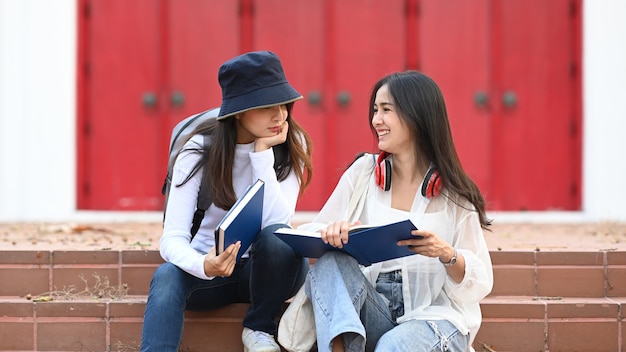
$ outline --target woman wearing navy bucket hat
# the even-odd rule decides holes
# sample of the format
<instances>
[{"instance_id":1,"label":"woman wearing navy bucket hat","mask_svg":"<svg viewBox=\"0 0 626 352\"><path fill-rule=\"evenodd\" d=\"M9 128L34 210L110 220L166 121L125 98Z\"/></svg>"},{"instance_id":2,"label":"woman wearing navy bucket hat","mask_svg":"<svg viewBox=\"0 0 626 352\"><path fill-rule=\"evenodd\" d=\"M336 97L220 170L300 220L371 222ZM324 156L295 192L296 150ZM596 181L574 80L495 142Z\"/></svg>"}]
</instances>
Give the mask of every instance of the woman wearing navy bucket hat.
<instances>
[{"instance_id":1,"label":"woman wearing navy bucket hat","mask_svg":"<svg viewBox=\"0 0 626 352\"><path fill-rule=\"evenodd\" d=\"M243 321L242 341L246 352L279 352L280 348L274 338L277 328L276 318L280 314L285 300L294 295L304 281L309 261L294 253L292 249L273 234L275 229L286 226L295 212L296 201L311 180L311 143L308 135L291 116L293 104L302 97L287 81L279 58L269 50L243 54L224 63L219 70L218 78L222 91L222 103L217 119L201 124L196 128L176 159L159 251L166 262L154 271L144 317L141 351L178 351L182 336L184 310L200 311L216 309L236 302L249 302L250 306ZM237 242L216 256L214 229L238 198L258 178L265 182L262 229L254 242L247 251ZM206 212L197 234L192 240L190 229L203 173L210 178L209 193L213 202ZM204 136L211 134L211 145L204 145ZM240 262L235 261L239 251L245 251Z\"/></svg>"}]
</instances>

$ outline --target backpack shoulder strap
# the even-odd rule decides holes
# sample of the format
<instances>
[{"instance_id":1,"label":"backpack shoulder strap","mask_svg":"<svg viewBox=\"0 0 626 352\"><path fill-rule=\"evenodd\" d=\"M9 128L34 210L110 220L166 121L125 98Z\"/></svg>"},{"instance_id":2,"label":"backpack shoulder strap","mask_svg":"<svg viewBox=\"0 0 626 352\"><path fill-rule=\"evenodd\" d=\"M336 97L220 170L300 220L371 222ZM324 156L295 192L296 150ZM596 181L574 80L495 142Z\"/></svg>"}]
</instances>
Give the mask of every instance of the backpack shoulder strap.
<instances>
[{"instance_id":1,"label":"backpack shoulder strap","mask_svg":"<svg viewBox=\"0 0 626 352\"><path fill-rule=\"evenodd\" d=\"M191 231L191 242L199 230L199 228L201 223L204 217L206 211L209 207L212 201L211 200L209 191L210 185L210 178L208 174L207 170L203 170L203 173L197 199L197 203L192 222ZM209 146L211 142L211 137L208 135L204 135L204 147Z\"/></svg>"}]
</instances>

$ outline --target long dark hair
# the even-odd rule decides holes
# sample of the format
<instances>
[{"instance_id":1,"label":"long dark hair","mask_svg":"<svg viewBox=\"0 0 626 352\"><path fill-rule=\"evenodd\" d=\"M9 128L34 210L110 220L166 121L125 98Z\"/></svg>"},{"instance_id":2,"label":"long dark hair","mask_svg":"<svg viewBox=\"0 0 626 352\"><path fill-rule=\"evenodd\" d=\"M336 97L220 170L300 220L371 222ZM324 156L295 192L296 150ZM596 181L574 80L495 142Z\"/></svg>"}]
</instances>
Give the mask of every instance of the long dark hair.
<instances>
[{"instance_id":1,"label":"long dark hair","mask_svg":"<svg viewBox=\"0 0 626 352\"><path fill-rule=\"evenodd\" d=\"M466 173L462 167L454 145L443 95L438 86L432 79L421 72L411 70L391 74L384 77L374 85L370 99L369 124L375 137L377 132L371 122L374 112L374 104L377 92L383 85L387 85L389 93L400 118L407 124L416 140L416 155L423 153L427 159L437 167L440 173L444 186L449 190L468 200L477 210L482 228L486 229L491 224L491 220L486 217L484 197L475 183Z\"/></svg>"},{"instance_id":2,"label":"long dark hair","mask_svg":"<svg viewBox=\"0 0 626 352\"><path fill-rule=\"evenodd\" d=\"M187 149L201 154L201 158L184 181L179 186L185 183L195 175L200 169L204 168L205 176L211 180L209 190L212 202L218 207L226 210L230 209L237 199L232 182L233 176L232 172L237 141L236 122L234 116L221 120L210 119L199 125L189 136L198 134L211 136L211 144L202 148L195 148ZM311 182L312 174L312 163L311 159L312 147L311 139L304 129L294 120L291 114L293 103L286 104L288 114L287 119L289 126L286 142L272 147L275 157L274 168L278 181L284 180L293 171L295 172L300 184L300 197Z\"/></svg>"}]
</instances>

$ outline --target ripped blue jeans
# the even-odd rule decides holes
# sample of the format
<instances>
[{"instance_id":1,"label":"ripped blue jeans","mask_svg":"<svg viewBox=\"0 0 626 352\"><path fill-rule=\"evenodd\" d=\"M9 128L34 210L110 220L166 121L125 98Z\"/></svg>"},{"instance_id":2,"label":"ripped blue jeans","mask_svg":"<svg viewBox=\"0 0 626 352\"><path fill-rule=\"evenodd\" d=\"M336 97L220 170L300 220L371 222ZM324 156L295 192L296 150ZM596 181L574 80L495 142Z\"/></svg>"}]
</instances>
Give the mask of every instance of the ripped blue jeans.
<instances>
[{"instance_id":1,"label":"ripped blue jeans","mask_svg":"<svg viewBox=\"0 0 626 352\"><path fill-rule=\"evenodd\" d=\"M332 351L332 339L342 334L346 351L354 352L369 351L398 351L413 352L417 351L464 352L468 350L469 335L462 335L454 325L444 320L411 320L400 324L396 324L396 318L404 314L401 285L401 275L395 273L381 274L374 289L362 273L356 261L350 256L339 252L331 251L318 259L309 272L305 284L305 290L312 303L315 317L318 352Z\"/></svg>"}]
</instances>

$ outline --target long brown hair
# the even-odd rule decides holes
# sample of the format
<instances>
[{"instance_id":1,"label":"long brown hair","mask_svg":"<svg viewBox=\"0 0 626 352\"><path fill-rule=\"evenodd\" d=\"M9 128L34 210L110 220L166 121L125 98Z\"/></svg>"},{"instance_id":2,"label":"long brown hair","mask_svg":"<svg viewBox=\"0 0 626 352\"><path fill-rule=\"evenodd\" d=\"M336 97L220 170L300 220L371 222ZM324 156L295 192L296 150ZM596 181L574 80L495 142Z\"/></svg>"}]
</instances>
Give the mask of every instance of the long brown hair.
<instances>
[{"instance_id":1,"label":"long brown hair","mask_svg":"<svg viewBox=\"0 0 626 352\"><path fill-rule=\"evenodd\" d=\"M221 120L210 119L199 125L189 136L198 134L211 136L211 145L200 148L191 148L185 149L202 154L201 158L184 181L179 186L185 183L195 175L200 169L204 169L204 176L210 179L209 192L213 203L218 207L226 210L230 209L237 199L232 182L233 176L232 172L237 138L235 119L231 117ZM275 157L274 168L278 181L284 180L293 171L296 175L300 184L300 190L299 195L301 196L312 180L312 143L308 134L293 118L291 114L293 103L286 104L288 114L287 119L289 126L286 142L272 147Z\"/></svg>"},{"instance_id":2,"label":"long brown hair","mask_svg":"<svg viewBox=\"0 0 626 352\"><path fill-rule=\"evenodd\" d=\"M427 159L437 167L446 188L464 198L474 205L479 216L481 227L485 229L491 224L491 220L486 217L485 200L477 185L466 173L462 167L454 145L443 95L438 86L432 79L421 72L411 70L391 74L381 79L374 85L370 99L369 121L371 122L374 112L374 103L377 91L386 84L399 115L411 130L416 139L416 153L424 153ZM376 131L370 122L372 132L376 137Z\"/></svg>"}]
</instances>

